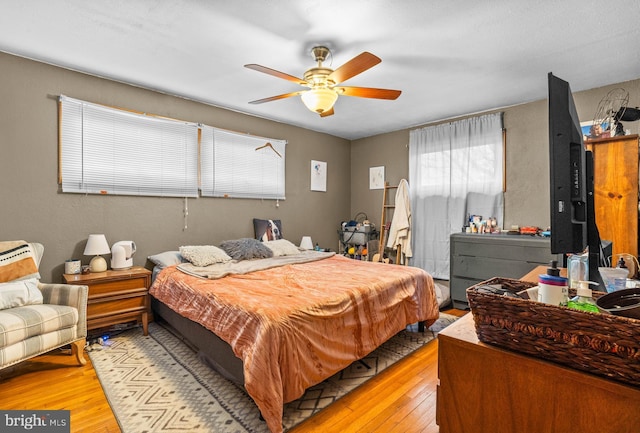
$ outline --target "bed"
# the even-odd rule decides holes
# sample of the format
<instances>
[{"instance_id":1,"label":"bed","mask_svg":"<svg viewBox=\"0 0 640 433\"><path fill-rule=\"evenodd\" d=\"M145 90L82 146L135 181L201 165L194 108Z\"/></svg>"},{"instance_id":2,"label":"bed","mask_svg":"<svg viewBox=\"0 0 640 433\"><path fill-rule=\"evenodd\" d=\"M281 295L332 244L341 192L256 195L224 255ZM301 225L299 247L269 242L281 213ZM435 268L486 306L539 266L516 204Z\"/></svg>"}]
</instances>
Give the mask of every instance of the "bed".
<instances>
[{"instance_id":1,"label":"bed","mask_svg":"<svg viewBox=\"0 0 640 433\"><path fill-rule=\"evenodd\" d=\"M154 312L180 332L211 365L231 380L243 386L258 407L272 433L282 432L282 405L300 397L308 387L318 383L363 357L408 325L422 321L426 327L436 320L439 314L433 279L423 270L411 267L353 260L337 254L296 250L297 254L262 259L234 260L230 263L199 266L189 263L173 264L155 272L155 278L150 290ZM240 266L239 271L229 271L230 267Z\"/></svg>"}]
</instances>

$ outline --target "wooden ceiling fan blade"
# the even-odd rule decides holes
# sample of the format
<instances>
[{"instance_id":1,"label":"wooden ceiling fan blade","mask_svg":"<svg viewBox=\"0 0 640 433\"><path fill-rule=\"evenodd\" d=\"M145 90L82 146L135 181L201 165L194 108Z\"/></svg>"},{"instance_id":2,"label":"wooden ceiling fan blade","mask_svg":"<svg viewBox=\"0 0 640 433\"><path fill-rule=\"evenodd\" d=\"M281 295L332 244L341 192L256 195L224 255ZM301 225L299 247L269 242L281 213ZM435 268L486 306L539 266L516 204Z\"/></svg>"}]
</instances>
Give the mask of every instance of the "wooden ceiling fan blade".
<instances>
[{"instance_id":1,"label":"wooden ceiling fan blade","mask_svg":"<svg viewBox=\"0 0 640 433\"><path fill-rule=\"evenodd\" d=\"M280 78L289 81L302 85L308 85L308 83L304 80L294 76L260 65L256 64L246 64L245 67L250 69Z\"/></svg>"},{"instance_id":2,"label":"wooden ceiling fan blade","mask_svg":"<svg viewBox=\"0 0 640 433\"><path fill-rule=\"evenodd\" d=\"M402 92L400 90L384 89L377 88L355 87L349 87L342 86L333 88L342 96L350 96L368 98L381 99L394 100L398 98Z\"/></svg>"},{"instance_id":3,"label":"wooden ceiling fan blade","mask_svg":"<svg viewBox=\"0 0 640 433\"><path fill-rule=\"evenodd\" d=\"M334 109L333 107L329 110L325 111L321 113L320 112L320 117L326 117L330 116L334 114Z\"/></svg>"},{"instance_id":4,"label":"wooden ceiling fan blade","mask_svg":"<svg viewBox=\"0 0 640 433\"><path fill-rule=\"evenodd\" d=\"M367 70L381 62L380 58L368 52L364 52L350 60L332 72L327 78L335 83L338 84L351 78Z\"/></svg>"},{"instance_id":5,"label":"wooden ceiling fan blade","mask_svg":"<svg viewBox=\"0 0 640 433\"><path fill-rule=\"evenodd\" d=\"M251 104L259 104L273 101L299 95L305 92L306 91L296 91L298 92L293 92L274 96L249 102Z\"/></svg>"}]
</instances>

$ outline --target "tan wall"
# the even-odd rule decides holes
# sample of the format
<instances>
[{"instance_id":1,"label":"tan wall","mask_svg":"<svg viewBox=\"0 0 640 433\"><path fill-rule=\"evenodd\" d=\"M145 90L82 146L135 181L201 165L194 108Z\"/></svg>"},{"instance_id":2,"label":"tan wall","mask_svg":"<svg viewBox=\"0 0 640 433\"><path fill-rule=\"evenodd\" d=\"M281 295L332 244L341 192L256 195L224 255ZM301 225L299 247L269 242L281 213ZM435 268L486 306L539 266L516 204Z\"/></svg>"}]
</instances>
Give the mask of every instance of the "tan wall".
<instances>
[{"instance_id":1,"label":"tan wall","mask_svg":"<svg viewBox=\"0 0 640 433\"><path fill-rule=\"evenodd\" d=\"M64 260L78 257L86 264L90 258L81 255L89 233L104 233L111 244L119 240L135 240L138 249L134 259L135 265L145 265L148 255L190 244L216 244L226 239L253 236L253 217L282 219L284 236L297 244L303 235L309 235L321 245L336 249L337 228L341 221L349 218L350 194L350 148L348 140L242 114L0 53L0 93L4 102L0 108L0 202L2 206L0 221L0 240L24 239L45 244L45 253L41 268L43 281L61 281ZM275 201L210 198L188 199L188 229L183 231L183 198L171 198L61 194L57 181L58 154L57 99L60 94L97 103L122 107L257 135L287 140L286 183L286 198L277 209ZM327 192L310 192L310 163L312 159L326 161L328 173Z\"/></svg>"},{"instance_id":2,"label":"tan wall","mask_svg":"<svg viewBox=\"0 0 640 433\"><path fill-rule=\"evenodd\" d=\"M550 219L549 208L549 184L548 103L546 99L498 110L504 112L504 124L507 131L506 156L506 181L504 225L507 229L510 225L548 227ZM403 178L408 179L408 155L409 129L403 130L353 141L351 145L352 173L352 190L351 213L366 212L376 225L380 223L382 192L368 189L368 167L384 165L386 179L393 185ZM591 121L600 101L612 88L621 87L630 93L629 106L634 107L640 106L640 79L575 93L573 94L580 121ZM638 134L640 130L640 121L625 123L625 129L630 129L631 134ZM570 77L560 77L570 82Z\"/></svg>"},{"instance_id":3,"label":"tan wall","mask_svg":"<svg viewBox=\"0 0 640 433\"><path fill-rule=\"evenodd\" d=\"M386 178L392 185L408 175L408 155L409 129L387 133L350 142L328 135L270 121L0 53L0 90L4 103L0 109L0 200L2 207L0 222L0 239L23 239L42 242L46 249L41 269L44 281L60 281L64 260L80 257L85 264L90 259L81 255L89 233L105 233L110 244L120 240L134 240L138 247L134 264L144 266L148 255L188 244L216 244L226 239L253 235L252 218L278 218L283 221L285 237L298 244L302 235L309 235L323 246L336 249L339 224L363 211L378 226L380 219L382 190L369 190L369 167L384 166ZM203 198L189 199L188 229L183 231L183 199L173 198L102 196L62 194L57 183L57 96L61 94L97 103L123 107L258 135L287 139L286 198L277 209L273 201ZM504 109L507 132L507 190L505 194L505 227L513 224L546 227L549 223L547 101L543 100ZM590 120L601 98L613 87L622 87L631 93L629 106L640 106L640 79L574 94L579 115L584 120ZM310 163L311 159L328 162L327 193L310 191ZM638 133L640 121L625 125L633 133Z\"/></svg>"}]
</instances>

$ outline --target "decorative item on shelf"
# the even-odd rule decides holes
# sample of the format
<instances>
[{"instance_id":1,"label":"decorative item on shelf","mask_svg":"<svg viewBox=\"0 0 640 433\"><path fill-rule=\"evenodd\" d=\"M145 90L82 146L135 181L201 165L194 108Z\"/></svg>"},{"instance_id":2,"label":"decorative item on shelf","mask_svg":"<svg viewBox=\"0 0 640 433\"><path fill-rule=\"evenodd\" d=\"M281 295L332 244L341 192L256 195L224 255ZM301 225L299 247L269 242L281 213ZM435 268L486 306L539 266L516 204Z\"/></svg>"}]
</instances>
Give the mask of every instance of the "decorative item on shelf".
<instances>
[{"instance_id":1,"label":"decorative item on shelf","mask_svg":"<svg viewBox=\"0 0 640 433\"><path fill-rule=\"evenodd\" d=\"M110 249L108 243L104 234L90 234L83 254L89 256L94 255L90 262L90 272L103 272L107 270L107 264L105 259L99 255L104 254L110 254Z\"/></svg>"},{"instance_id":2,"label":"decorative item on shelf","mask_svg":"<svg viewBox=\"0 0 640 433\"><path fill-rule=\"evenodd\" d=\"M132 257L136 250L136 244L132 241L119 241L112 245L111 254L112 254L111 263L111 268L115 270L118 269L130 269L133 265L133 261Z\"/></svg>"},{"instance_id":3,"label":"decorative item on shelf","mask_svg":"<svg viewBox=\"0 0 640 433\"><path fill-rule=\"evenodd\" d=\"M300 248L307 250L313 250L314 248L312 240L310 236L303 236L301 241L300 244Z\"/></svg>"},{"instance_id":4,"label":"decorative item on shelf","mask_svg":"<svg viewBox=\"0 0 640 433\"><path fill-rule=\"evenodd\" d=\"M81 272L81 261L77 259L71 259L65 261L65 274L80 274Z\"/></svg>"},{"instance_id":5,"label":"decorative item on shelf","mask_svg":"<svg viewBox=\"0 0 640 433\"><path fill-rule=\"evenodd\" d=\"M483 234L488 233L499 233L502 231L498 226L496 217L491 217L485 220L482 216L478 215L468 215L467 221L467 225L463 226L463 231L467 233L479 233Z\"/></svg>"}]
</instances>

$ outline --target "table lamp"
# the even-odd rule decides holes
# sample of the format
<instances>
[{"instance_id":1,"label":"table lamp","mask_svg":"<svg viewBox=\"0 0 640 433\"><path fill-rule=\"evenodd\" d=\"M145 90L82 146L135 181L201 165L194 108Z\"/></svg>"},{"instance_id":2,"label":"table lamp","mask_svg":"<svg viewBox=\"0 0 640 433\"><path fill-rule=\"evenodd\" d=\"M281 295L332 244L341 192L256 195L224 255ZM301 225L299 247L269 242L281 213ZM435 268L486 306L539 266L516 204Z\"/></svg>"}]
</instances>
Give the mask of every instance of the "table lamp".
<instances>
[{"instance_id":1,"label":"table lamp","mask_svg":"<svg viewBox=\"0 0 640 433\"><path fill-rule=\"evenodd\" d=\"M104 234L90 234L83 254L86 255L94 255L90 262L90 272L103 272L107 270L107 265L106 260L99 254L106 254L110 253L109 245Z\"/></svg>"},{"instance_id":2,"label":"table lamp","mask_svg":"<svg viewBox=\"0 0 640 433\"><path fill-rule=\"evenodd\" d=\"M313 250L314 248L312 240L310 236L303 236L300 244L300 248L308 250Z\"/></svg>"}]
</instances>

